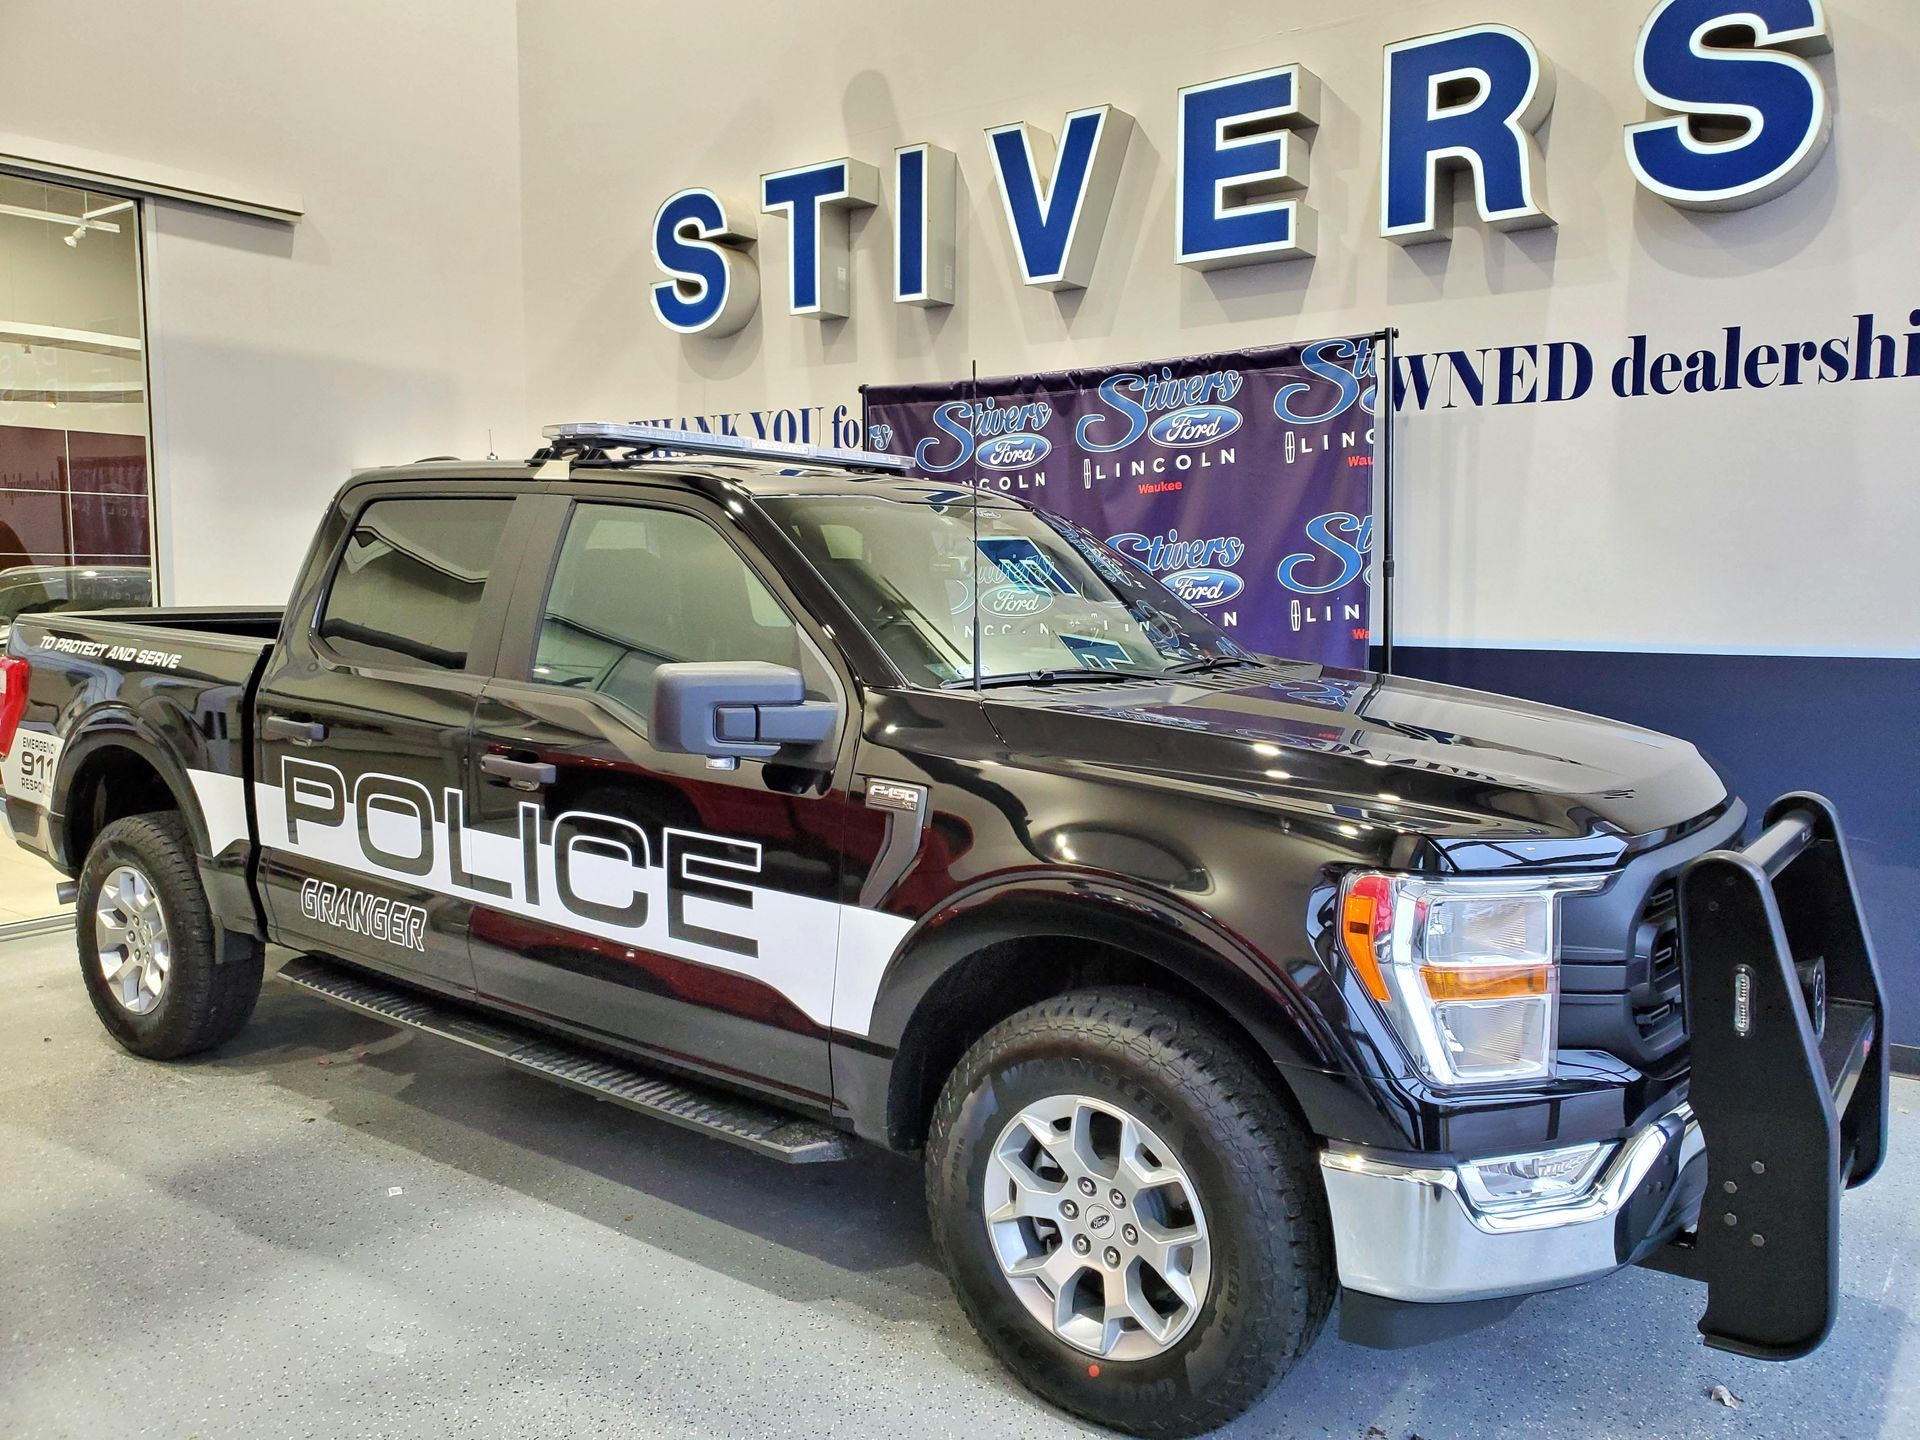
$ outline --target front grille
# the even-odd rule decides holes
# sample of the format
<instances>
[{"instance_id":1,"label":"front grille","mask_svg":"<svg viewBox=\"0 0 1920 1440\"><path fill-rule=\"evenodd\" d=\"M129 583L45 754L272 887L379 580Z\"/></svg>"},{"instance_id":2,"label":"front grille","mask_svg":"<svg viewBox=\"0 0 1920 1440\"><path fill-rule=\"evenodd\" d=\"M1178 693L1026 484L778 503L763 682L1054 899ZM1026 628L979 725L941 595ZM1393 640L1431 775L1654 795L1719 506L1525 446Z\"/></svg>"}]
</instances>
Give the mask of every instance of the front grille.
<instances>
[{"instance_id":1,"label":"front grille","mask_svg":"<svg viewBox=\"0 0 1920 1440\"><path fill-rule=\"evenodd\" d=\"M1633 1021L1642 1038L1652 1039L1677 1026L1684 1032L1684 996L1679 937L1676 884L1669 878L1656 885L1644 906L1635 931L1635 961L1645 965L1644 979L1633 986L1630 996Z\"/></svg>"},{"instance_id":2,"label":"front grille","mask_svg":"<svg viewBox=\"0 0 1920 1440\"><path fill-rule=\"evenodd\" d=\"M1737 802L1666 844L1645 848L1628 860L1601 892L1565 896L1561 909L1561 985L1560 1036L1562 1049L1601 1051L1649 1073L1667 1073L1683 1062L1687 1036L1683 959L1678 921L1678 879L1691 861L1707 851L1741 843L1745 809Z\"/></svg>"}]
</instances>

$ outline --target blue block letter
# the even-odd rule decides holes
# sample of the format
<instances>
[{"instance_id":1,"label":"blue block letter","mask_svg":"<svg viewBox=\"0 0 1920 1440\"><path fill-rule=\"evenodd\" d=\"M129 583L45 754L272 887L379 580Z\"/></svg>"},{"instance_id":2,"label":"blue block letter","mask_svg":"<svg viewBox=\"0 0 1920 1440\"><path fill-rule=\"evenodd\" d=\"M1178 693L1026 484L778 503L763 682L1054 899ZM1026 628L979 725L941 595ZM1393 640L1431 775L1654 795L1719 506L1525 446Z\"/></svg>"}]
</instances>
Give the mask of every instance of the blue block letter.
<instances>
[{"instance_id":1,"label":"blue block letter","mask_svg":"<svg viewBox=\"0 0 1920 1440\"><path fill-rule=\"evenodd\" d=\"M1649 102L1673 116L1628 127L1625 140L1629 164L1640 184L1678 207L1732 211L1766 202L1798 184L1817 164L1831 136L1832 113L1824 82L1805 57L1828 52L1832 45L1820 0L1661 0L1640 34L1636 63L1638 83ZM1735 39L1714 32L1736 31Z\"/></svg>"},{"instance_id":2,"label":"blue block letter","mask_svg":"<svg viewBox=\"0 0 1920 1440\"><path fill-rule=\"evenodd\" d=\"M1176 190L1176 262L1203 270L1310 255L1315 250L1317 215L1298 200L1278 197L1307 188L1310 140L1296 131L1318 124L1320 85L1315 75L1295 65L1189 87L1180 90Z\"/></svg>"},{"instance_id":3,"label":"blue block letter","mask_svg":"<svg viewBox=\"0 0 1920 1440\"><path fill-rule=\"evenodd\" d=\"M1553 107L1554 71L1525 35L1506 26L1486 25L1403 41L1386 47L1383 115L1382 236L1406 245L1449 238L1452 216L1452 176L1464 169L1471 173L1480 216L1489 225L1508 230L1553 224L1546 210L1544 162L1534 133Z\"/></svg>"},{"instance_id":4,"label":"blue block letter","mask_svg":"<svg viewBox=\"0 0 1920 1440\"><path fill-rule=\"evenodd\" d=\"M878 173L873 166L846 157L827 162L762 176L762 206L765 213L785 213L789 220L788 304L791 314L816 318L842 318L848 314L850 294L849 210L876 205L879 193Z\"/></svg>"},{"instance_id":5,"label":"blue block letter","mask_svg":"<svg viewBox=\"0 0 1920 1440\"><path fill-rule=\"evenodd\" d=\"M1090 277L1133 126L1132 117L1107 105L1069 113L1056 156L1052 138L1021 122L988 130L989 147L1009 229L1025 284L1051 290L1084 288ZM1038 170L1050 164L1051 180L1043 194Z\"/></svg>"},{"instance_id":6,"label":"blue block letter","mask_svg":"<svg viewBox=\"0 0 1920 1440\"><path fill-rule=\"evenodd\" d=\"M898 303L927 307L951 305L955 299L957 252L957 160L952 151L929 144L915 144L895 150L894 255L894 300Z\"/></svg>"},{"instance_id":7,"label":"blue block letter","mask_svg":"<svg viewBox=\"0 0 1920 1440\"><path fill-rule=\"evenodd\" d=\"M655 215L651 247L656 266L670 277L651 286L652 307L662 323L678 333L726 336L738 331L754 313L758 297L758 269L741 248L752 243L754 232L750 222L729 220L728 208L708 189L693 188L669 196Z\"/></svg>"}]
</instances>

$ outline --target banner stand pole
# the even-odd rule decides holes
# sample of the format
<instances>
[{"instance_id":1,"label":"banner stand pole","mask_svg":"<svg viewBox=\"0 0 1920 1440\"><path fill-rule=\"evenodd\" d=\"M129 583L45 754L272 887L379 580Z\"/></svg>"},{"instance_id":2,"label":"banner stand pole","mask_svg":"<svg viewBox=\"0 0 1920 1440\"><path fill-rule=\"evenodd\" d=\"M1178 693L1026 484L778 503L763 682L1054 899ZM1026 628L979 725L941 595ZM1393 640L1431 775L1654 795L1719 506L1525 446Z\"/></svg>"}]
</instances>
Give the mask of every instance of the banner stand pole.
<instances>
[{"instance_id":1,"label":"banner stand pole","mask_svg":"<svg viewBox=\"0 0 1920 1440\"><path fill-rule=\"evenodd\" d=\"M973 463L973 492L970 498L973 549L969 559L972 576L972 648L973 688L977 704L981 703L982 683L982 646L980 596L981 582L980 568L982 560L979 544L979 500L981 477L978 464ZM975 357L970 362L968 400L977 415L978 397L978 363Z\"/></svg>"},{"instance_id":2,"label":"banner stand pole","mask_svg":"<svg viewBox=\"0 0 1920 1440\"><path fill-rule=\"evenodd\" d=\"M1387 327L1381 334L1384 357L1377 380L1377 411L1384 425L1381 447L1382 479L1381 510L1381 559L1380 572L1381 594L1382 666L1383 673L1393 674L1394 649L1393 606L1395 586L1394 507L1396 460L1395 432L1397 420L1395 389L1397 379L1396 354L1399 331L1397 327Z\"/></svg>"}]
</instances>

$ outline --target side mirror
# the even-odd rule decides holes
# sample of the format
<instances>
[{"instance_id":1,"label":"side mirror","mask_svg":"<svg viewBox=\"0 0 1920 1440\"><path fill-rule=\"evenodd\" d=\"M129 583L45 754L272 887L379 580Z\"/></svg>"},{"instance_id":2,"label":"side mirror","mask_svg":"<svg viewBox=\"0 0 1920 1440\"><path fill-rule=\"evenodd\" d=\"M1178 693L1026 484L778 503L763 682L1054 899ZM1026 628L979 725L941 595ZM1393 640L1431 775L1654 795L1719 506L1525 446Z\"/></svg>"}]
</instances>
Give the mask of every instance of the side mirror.
<instances>
[{"instance_id":1,"label":"side mirror","mask_svg":"<svg viewBox=\"0 0 1920 1440\"><path fill-rule=\"evenodd\" d=\"M764 662L667 663L655 669L651 712L650 741L658 750L720 758L774 759L785 747L809 748L827 739L836 729L840 714L837 703L806 700L804 681L797 669Z\"/></svg>"}]
</instances>

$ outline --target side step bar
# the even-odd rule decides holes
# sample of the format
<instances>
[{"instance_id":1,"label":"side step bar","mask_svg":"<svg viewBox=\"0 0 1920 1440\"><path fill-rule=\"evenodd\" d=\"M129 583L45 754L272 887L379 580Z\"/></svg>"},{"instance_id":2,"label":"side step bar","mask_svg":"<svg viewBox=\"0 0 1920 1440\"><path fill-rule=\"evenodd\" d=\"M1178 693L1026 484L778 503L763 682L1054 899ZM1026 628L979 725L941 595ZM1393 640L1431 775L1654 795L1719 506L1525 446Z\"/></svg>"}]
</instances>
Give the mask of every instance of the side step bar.
<instances>
[{"instance_id":1,"label":"side step bar","mask_svg":"<svg viewBox=\"0 0 1920 1440\"><path fill-rule=\"evenodd\" d=\"M464 1044L526 1071L667 1122L724 1140L786 1163L816 1163L846 1159L848 1139L837 1130L636 1065L446 1001L414 992L345 966L305 956L285 964L279 978L322 999L386 1021Z\"/></svg>"},{"instance_id":2,"label":"side step bar","mask_svg":"<svg viewBox=\"0 0 1920 1440\"><path fill-rule=\"evenodd\" d=\"M1829 801L1797 792L1768 807L1762 832L1745 850L1707 852L1687 866L1680 887L1681 948L1692 1060L1690 1096L1706 1144L1708 1176L1698 1227L1641 1263L1706 1282L1708 1303L1699 1328L1708 1346L1756 1358L1787 1361L1815 1350L1831 1329L1838 1303L1838 1236L1841 1193L1872 1178L1885 1154L1890 1071L1885 1000L1841 828Z\"/></svg>"}]
</instances>

